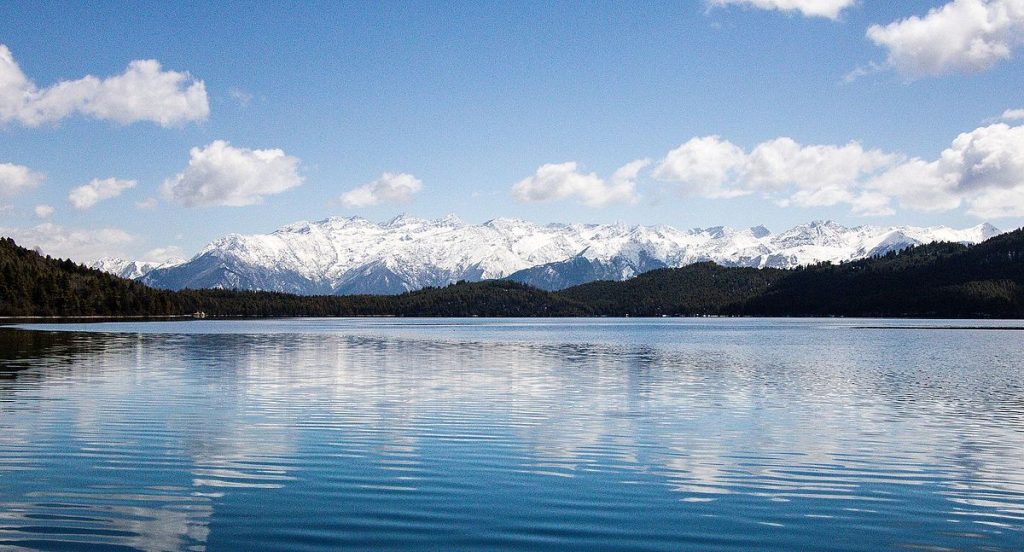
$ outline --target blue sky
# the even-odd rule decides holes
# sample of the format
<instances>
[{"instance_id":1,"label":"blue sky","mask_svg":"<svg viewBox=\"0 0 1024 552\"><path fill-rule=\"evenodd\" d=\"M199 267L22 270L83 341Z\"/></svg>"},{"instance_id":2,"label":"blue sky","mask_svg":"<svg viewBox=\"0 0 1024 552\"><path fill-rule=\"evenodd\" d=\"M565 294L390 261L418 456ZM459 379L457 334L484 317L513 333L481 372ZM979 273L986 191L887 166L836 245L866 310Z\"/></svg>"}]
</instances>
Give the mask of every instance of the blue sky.
<instances>
[{"instance_id":1,"label":"blue sky","mask_svg":"<svg viewBox=\"0 0 1024 552\"><path fill-rule=\"evenodd\" d=\"M162 2L48 4L5 2L0 37L12 63L0 64L0 232L80 261L105 254L152 258L172 254L189 255L226 232L268 232L288 222L357 215L380 221L403 212L432 219L453 212L469 223L510 216L541 222L665 223L681 227L766 225L777 231L808 220L830 218L845 224L897 224L971 226L987 220L1006 229L1024 224L1024 111L1024 63L1024 2L1017 0L902 1L842 0L697 0L675 3L231 3L178 6Z\"/></svg>"}]
</instances>

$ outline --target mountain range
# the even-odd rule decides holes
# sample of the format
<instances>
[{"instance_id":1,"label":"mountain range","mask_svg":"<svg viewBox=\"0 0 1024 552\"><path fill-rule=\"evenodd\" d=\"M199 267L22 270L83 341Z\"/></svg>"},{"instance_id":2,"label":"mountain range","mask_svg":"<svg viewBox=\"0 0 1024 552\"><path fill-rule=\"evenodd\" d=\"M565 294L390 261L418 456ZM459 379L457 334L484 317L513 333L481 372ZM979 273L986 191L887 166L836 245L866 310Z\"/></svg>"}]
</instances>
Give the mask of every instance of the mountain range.
<instances>
[{"instance_id":1,"label":"mountain range","mask_svg":"<svg viewBox=\"0 0 1024 552\"><path fill-rule=\"evenodd\" d=\"M267 235L229 235L213 241L187 262L156 264L103 258L90 266L162 289L208 288L275 291L306 295L395 294L427 287L439 287L458 281L507 279L547 290L557 290L597 280L623 280L659 268L677 268L711 260L724 267L789 268L826 261L847 262L936 241L975 244L1002 233L988 223L961 230L946 227L878 226L845 227L831 221L815 221L774 234L762 226L745 229L722 227L682 230L666 225L651 226L615 224L539 224L501 217L482 224L467 224L453 216L430 221L403 215L382 224L357 217L293 223Z\"/></svg>"}]
</instances>

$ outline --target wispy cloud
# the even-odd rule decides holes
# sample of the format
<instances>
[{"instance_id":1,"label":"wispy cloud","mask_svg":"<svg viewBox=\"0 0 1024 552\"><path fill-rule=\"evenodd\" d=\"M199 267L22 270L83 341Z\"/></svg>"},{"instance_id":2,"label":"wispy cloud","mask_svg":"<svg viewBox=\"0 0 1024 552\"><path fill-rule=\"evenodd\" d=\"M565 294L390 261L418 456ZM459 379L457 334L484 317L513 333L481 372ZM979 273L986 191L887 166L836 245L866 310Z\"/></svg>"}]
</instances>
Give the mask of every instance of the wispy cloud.
<instances>
[{"instance_id":1,"label":"wispy cloud","mask_svg":"<svg viewBox=\"0 0 1024 552\"><path fill-rule=\"evenodd\" d=\"M705 0L705 4L709 7L719 7L731 5L736 5L750 8L788 12L796 12L806 17L821 17L835 20L839 18L842 11L855 5L858 0Z\"/></svg>"}]
</instances>

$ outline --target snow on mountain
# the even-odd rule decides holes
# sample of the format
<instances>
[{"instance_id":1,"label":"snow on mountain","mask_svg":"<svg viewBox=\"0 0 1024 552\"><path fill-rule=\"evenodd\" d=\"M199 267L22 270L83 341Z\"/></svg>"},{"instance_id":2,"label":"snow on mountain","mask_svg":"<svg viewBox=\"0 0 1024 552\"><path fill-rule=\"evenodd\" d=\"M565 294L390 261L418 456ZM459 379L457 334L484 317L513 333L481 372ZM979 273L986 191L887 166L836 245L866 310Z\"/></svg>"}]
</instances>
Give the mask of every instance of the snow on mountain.
<instances>
[{"instance_id":1,"label":"snow on mountain","mask_svg":"<svg viewBox=\"0 0 1024 552\"><path fill-rule=\"evenodd\" d=\"M788 267L823 261L848 261L937 240L976 243L1001 232L987 223L969 229L863 226L847 228L830 221L812 222L774 235L763 227L736 229L726 227L680 230L667 225L647 226L576 224L537 224L503 217L477 225L467 224L454 216L432 221L403 215L379 224L357 217L293 223L266 235L229 235L212 242L187 263L153 269L138 277L145 283L162 288L229 288L283 291L304 294L396 293L463 280L509 278L549 289L558 289L597 279L624 279L654 268L677 267L703 261L714 261L725 266Z\"/></svg>"},{"instance_id":2,"label":"snow on mountain","mask_svg":"<svg viewBox=\"0 0 1024 552\"><path fill-rule=\"evenodd\" d=\"M174 259L163 262L152 262L127 260L115 257L104 257L88 264L88 267L112 274L127 279L138 279L155 269L160 268L166 268L184 263L186 259Z\"/></svg>"}]
</instances>

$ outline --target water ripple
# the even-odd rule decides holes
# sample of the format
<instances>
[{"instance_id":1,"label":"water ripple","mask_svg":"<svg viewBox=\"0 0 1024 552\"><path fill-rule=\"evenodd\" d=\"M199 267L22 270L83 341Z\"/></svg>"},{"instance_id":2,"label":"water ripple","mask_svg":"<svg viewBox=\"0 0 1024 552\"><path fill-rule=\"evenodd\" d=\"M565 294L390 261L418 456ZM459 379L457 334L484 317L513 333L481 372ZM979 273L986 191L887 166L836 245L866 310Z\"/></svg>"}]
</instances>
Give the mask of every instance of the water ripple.
<instances>
[{"instance_id":1,"label":"water ripple","mask_svg":"<svg viewBox=\"0 0 1024 552\"><path fill-rule=\"evenodd\" d=\"M782 550L1019 550L1024 548L1024 358L1016 332L911 322L892 332L890 322L712 321L488 321L309 320L99 325L93 333L0 331L0 549L120 548L142 550L389 548L393 549Z\"/></svg>"}]
</instances>

